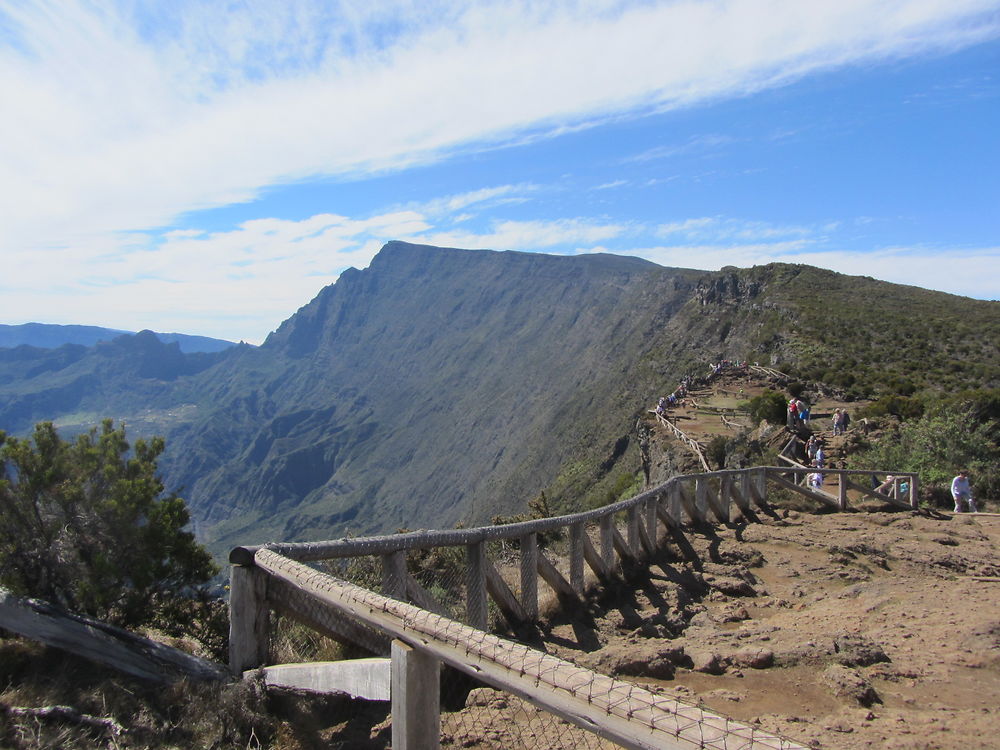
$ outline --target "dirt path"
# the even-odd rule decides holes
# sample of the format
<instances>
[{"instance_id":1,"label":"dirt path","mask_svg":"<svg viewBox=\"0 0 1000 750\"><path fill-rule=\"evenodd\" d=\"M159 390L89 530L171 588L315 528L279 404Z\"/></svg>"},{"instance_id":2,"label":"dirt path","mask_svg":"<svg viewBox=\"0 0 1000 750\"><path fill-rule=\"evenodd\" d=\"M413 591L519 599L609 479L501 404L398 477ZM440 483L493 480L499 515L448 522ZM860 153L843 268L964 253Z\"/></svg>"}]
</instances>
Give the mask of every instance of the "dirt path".
<instances>
[{"instance_id":1,"label":"dirt path","mask_svg":"<svg viewBox=\"0 0 1000 750\"><path fill-rule=\"evenodd\" d=\"M548 648L569 659L649 684L668 693L800 741L830 748L996 748L1000 729L1000 589L1000 518L967 516L936 519L904 512L809 515L790 512L784 519L691 535L706 562L697 566L664 561L653 567L647 586L598 606L584 625L579 621L553 623Z\"/></svg>"}]
</instances>

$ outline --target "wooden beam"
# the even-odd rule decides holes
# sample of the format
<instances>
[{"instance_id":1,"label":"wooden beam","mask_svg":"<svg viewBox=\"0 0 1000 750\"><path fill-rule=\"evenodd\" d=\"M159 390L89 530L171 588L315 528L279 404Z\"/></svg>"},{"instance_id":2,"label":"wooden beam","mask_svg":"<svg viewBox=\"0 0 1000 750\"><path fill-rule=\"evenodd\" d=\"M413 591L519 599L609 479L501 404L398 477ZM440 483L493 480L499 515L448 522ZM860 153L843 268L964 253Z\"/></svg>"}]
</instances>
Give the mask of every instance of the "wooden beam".
<instances>
[{"instance_id":1,"label":"wooden beam","mask_svg":"<svg viewBox=\"0 0 1000 750\"><path fill-rule=\"evenodd\" d=\"M838 500L830 494L810 488L800 486L783 478L773 474L769 479L780 486L791 490L803 495L835 507L839 507Z\"/></svg>"},{"instance_id":2,"label":"wooden beam","mask_svg":"<svg viewBox=\"0 0 1000 750\"><path fill-rule=\"evenodd\" d=\"M614 536L615 526L614 515L609 513L600 519L600 546L601 556L605 566L609 571L615 569L615 557Z\"/></svg>"},{"instance_id":3,"label":"wooden beam","mask_svg":"<svg viewBox=\"0 0 1000 750\"><path fill-rule=\"evenodd\" d=\"M391 654L391 705L392 727L391 734L393 750L437 750L440 746L440 662L428 651L416 649L399 639L392 641Z\"/></svg>"},{"instance_id":4,"label":"wooden beam","mask_svg":"<svg viewBox=\"0 0 1000 750\"><path fill-rule=\"evenodd\" d=\"M537 581L538 558L539 554L536 533L530 533L520 538L520 569L521 591L521 604L527 619L532 622L537 620L539 613L538 604Z\"/></svg>"},{"instance_id":5,"label":"wooden beam","mask_svg":"<svg viewBox=\"0 0 1000 750\"><path fill-rule=\"evenodd\" d=\"M636 563L637 559L628 543L615 526L612 530L612 535L614 547L623 562Z\"/></svg>"},{"instance_id":6,"label":"wooden beam","mask_svg":"<svg viewBox=\"0 0 1000 750\"><path fill-rule=\"evenodd\" d=\"M380 634L361 625L356 621L336 612L316 607L314 602L298 588L280 579L271 577L268 582L268 601L275 610L288 617L340 642L350 643L361 647L375 655L387 655L389 651L389 640Z\"/></svg>"},{"instance_id":7,"label":"wooden beam","mask_svg":"<svg viewBox=\"0 0 1000 750\"><path fill-rule=\"evenodd\" d=\"M0 588L0 628L65 651L154 684L167 684L184 678L196 681L230 680L232 675L225 667L86 616L66 612L42 600L16 596L6 589Z\"/></svg>"},{"instance_id":8,"label":"wooden beam","mask_svg":"<svg viewBox=\"0 0 1000 750\"><path fill-rule=\"evenodd\" d=\"M688 517L689 521L693 524L699 524L704 520L699 514L695 501L689 494L683 484L677 483L677 494L683 508Z\"/></svg>"},{"instance_id":9,"label":"wooden beam","mask_svg":"<svg viewBox=\"0 0 1000 750\"><path fill-rule=\"evenodd\" d=\"M571 525L569 529L570 542L569 557L569 565L570 583L577 595L582 596L585 588L583 539L585 535L584 523L577 522Z\"/></svg>"},{"instance_id":10,"label":"wooden beam","mask_svg":"<svg viewBox=\"0 0 1000 750\"><path fill-rule=\"evenodd\" d=\"M584 553L584 557L586 561L596 575L603 580L608 580L611 576L611 571L605 563L604 559L598 552L586 534L583 536Z\"/></svg>"},{"instance_id":11,"label":"wooden beam","mask_svg":"<svg viewBox=\"0 0 1000 750\"><path fill-rule=\"evenodd\" d=\"M406 600L406 579L407 575L406 552L401 549L393 552L381 555L382 569L382 593L392 598Z\"/></svg>"},{"instance_id":12,"label":"wooden beam","mask_svg":"<svg viewBox=\"0 0 1000 750\"><path fill-rule=\"evenodd\" d=\"M527 614L515 595L495 567L489 560L485 560L486 584L487 591L511 626L515 627L528 621Z\"/></svg>"},{"instance_id":13,"label":"wooden beam","mask_svg":"<svg viewBox=\"0 0 1000 750\"><path fill-rule=\"evenodd\" d=\"M324 694L341 694L356 698L375 701L390 701L390 658L374 657L336 661L312 662L268 666L261 669L264 681L267 686ZM258 670L247 670L243 675L245 679L253 676Z\"/></svg>"},{"instance_id":14,"label":"wooden beam","mask_svg":"<svg viewBox=\"0 0 1000 750\"><path fill-rule=\"evenodd\" d=\"M485 546L483 542L467 545L467 560L466 583L467 605L466 618L469 625L481 630L486 630L488 623L487 594L486 585L486 567Z\"/></svg>"},{"instance_id":15,"label":"wooden beam","mask_svg":"<svg viewBox=\"0 0 1000 750\"><path fill-rule=\"evenodd\" d=\"M405 581L406 589L406 600L410 601L422 609L434 612L441 615L451 617L452 613L442 604L411 575L407 572Z\"/></svg>"},{"instance_id":16,"label":"wooden beam","mask_svg":"<svg viewBox=\"0 0 1000 750\"><path fill-rule=\"evenodd\" d=\"M571 585L545 556L541 554L538 557L538 573L555 592L558 597L566 601L578 601L577 594Z\"/></svg>"},{"instance_id":17,"label":"wooden beam","mask_svg":"<svg viewBox=\"0 0 1000 750\"><path fill-rule=\"evenodd\" d=\"M230 565L230 619L229 666L234 675L242 674L244 670L264 665L267 661L270 644L270 623L267 599L267 576L252 565Z\"/></svg>"},{"instance_id":18,"label":"wooden beam","mask_svg":"<svg viewBox=\"0 0 1000 750\"><path fill-rule=\"evenodd\" d=\"M628 508L626 525L627 533L627 542L633 556L637 558L640 551L639 530L641 524L641 520L638 506L634 505Z\"/></svg>"}]
</instances>

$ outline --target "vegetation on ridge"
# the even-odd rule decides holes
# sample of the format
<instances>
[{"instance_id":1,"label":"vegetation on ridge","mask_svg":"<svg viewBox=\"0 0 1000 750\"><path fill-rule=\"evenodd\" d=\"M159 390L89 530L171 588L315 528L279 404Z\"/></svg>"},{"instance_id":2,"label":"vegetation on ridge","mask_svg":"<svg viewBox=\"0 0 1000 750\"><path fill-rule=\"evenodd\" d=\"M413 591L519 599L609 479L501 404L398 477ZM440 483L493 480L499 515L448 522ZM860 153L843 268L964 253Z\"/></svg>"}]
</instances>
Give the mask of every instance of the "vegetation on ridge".
<instances>
[{"instance_id":1,"label":"vegetation on ridge","mask_svg":"<svg viewBox=\"0 0 1000 750\"><path fill-rule=\"evenodd\" d=\"M164 494L164 486L157 473L157 460L165 448L163 439L127 441L124 427L105 419L99 431L96 427L70 443L61 439L51 422L38 423L30 440L0 435L0 583L15 594L43 599L128 629L151 625L169 633L195 635L221 656L225 639L225 615L222 603L211 596L205 586L217 571L209 554L186 528L190 519L184 500L173 493Z\"/></svg>"}]
</instances>

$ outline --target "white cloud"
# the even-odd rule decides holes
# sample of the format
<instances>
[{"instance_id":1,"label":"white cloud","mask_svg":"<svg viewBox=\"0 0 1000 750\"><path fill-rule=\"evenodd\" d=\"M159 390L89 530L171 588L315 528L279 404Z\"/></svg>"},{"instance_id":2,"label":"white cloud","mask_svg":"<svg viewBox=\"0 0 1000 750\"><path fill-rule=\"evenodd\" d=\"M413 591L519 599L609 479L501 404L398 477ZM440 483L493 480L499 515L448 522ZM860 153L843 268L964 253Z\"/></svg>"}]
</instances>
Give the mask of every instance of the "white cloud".
<instances>
[{"instance_id":1,"label":"white cloud","mask_svg":"<svg viewBox=\"0 0 1000 750\"><path fill-rule=\"evenodd\" d=\"M76 0L0 0L6 45L0 50L0 83L9 115L0 122L0 223L3 247L71 242L91 233L143 229L168 224L180 213L254 198L264 186L308 176L406 167L459 146L521 137L533 130L556 130L613 114L678 106L714 97L744 94L826 67L969 43L997 31L988 0L834 0L804 4L795 0L635 3L483 2L446 3L250 2L235 8L191 1L157 7Z\"/></svg>"},{"instance_id":2,"label":"white cloud","mask_svg":"<svg viewBox=\"0 0 1000 750\"><path fill-rule=\"evenodd\" d=\"M799 226L777 225L761 221L719 217L698 217L660 225L656 231L659 236L668 237L674 235L679 235L689 240L714 241L732 240L751 241L763 241L791 237L810 238L822 231L829 231L837 225L830 222L817 229Z\"/></svg>"},{"instance_id":3,"label":"white cloud","mask_svg":"<svg viewBox=\"0 0 1000 750\"><path fill-rule=\"evenodd\" d=\"M237 5L186 0L156 4L108 0L0 0L0 83L6 115L0 119L0 319L13 322L27 310L52 311L51 321L174 328L227 337L237 334L258 340L348 265L365 266L384 239L399 237L453 246L535 250L603 246L638 231L624 221L572 218L547 221L496 221L482 229L454 227L481 209L528 198L536 185L498 185L371 213L359 219L324 212L298 222L274 217L248 221L230 231L170 230L184 213L252 200L268 187L318 175L361 175L433 161L453 153L554 136L614 117L628 117L780 85L815 70L955 48L998 34L999 23L991 0L709 0L699 2L504 0L352 2L348 0L248 0ZM820 230L708 218L661 226L662 237L680 237L702 264L727 253L750 259L805 250ZM726 145L727 136L710 134L644 157L667 157L669 149L708 149ZM927 265L918 252L906 273ZM672 258L678 249L653 249Z\"/></svg>"},{"instance_id":4,"label":"white cloud","mask_svg":"<svg viewBox=\"0 0 1000 750\"><path fill-rule=\"evenodd\" d=\"M477 249L520 250L542 250L562 246L580 244L591 244L621 236L626 230L626 226L619 224L604 224L582 219L561 219L548 221L499 221L494 223L491 231L481 232L452 230L431 233L415 237L416 241L442 246Z\"/></svg>"}]
</instances>

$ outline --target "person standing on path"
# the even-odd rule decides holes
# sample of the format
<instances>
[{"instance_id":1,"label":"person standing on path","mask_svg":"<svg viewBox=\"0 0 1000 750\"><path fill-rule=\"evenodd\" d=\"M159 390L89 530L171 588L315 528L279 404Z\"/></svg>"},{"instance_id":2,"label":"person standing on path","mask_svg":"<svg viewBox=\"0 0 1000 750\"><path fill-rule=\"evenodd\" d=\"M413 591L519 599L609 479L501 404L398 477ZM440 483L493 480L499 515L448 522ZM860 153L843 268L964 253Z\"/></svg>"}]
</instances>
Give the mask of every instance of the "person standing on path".
<instances>
[{"instance_id":1,"label":"person standing on path","mask_svg":"<svg viewBox=\"0 0 1000 750\"><path fill-rule=\"evenodd\" d=\"M953 479L951 486L951 491L955 504L954 513L966 512L965 508L968 506L968 512L976 513L978 511L971 493L971 489L967 470L961 470L957 476Z\"/></svg>"}]
</instances>

